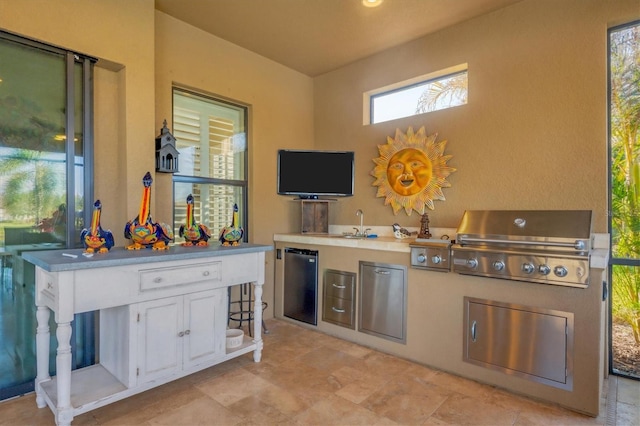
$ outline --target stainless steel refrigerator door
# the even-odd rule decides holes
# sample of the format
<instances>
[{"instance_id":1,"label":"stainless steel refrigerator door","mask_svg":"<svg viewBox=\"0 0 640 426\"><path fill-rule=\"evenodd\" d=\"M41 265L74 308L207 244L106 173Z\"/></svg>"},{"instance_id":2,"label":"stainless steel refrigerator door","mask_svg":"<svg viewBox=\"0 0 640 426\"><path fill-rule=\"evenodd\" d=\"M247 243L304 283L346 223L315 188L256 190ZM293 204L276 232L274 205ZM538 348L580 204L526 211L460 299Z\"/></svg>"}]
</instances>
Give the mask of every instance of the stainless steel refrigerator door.
<instances>
[{"instance_id":1,"label":"stainless steel refrigerator door","mask_svg":"<svg viewBox=\"0 0 640 426\"><path fill-rule=\"evenodd\" d=\"M285 260L284 295L283 312L284 316L313 325L317 325L317 267L317 251L286 248L284 262Z\"/></svg>"}]
</instances>

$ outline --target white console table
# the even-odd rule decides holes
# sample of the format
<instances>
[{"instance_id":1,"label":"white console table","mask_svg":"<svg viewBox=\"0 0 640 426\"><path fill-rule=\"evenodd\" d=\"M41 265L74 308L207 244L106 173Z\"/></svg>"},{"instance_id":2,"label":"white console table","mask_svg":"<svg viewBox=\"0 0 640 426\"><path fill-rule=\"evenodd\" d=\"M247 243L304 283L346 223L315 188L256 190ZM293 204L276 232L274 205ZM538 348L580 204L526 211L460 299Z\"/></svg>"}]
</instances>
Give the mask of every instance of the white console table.
<instances>
[{"instance_id":1,"label":"white console table","mask_svg":"<svg viewBox=\"0 0 640 426\"><path fill-rule=\"evenodd\" d=\"M171 247L167 252L147 250L128 251L123 248L114 248L108 253L84 257L80 249L26 252L21 257L36 266L36 287L37 325L36 336L37 376L35 382L37 407L42 408L48 405L55 415L56 425L69 425L75 416L114 402L252 351L255 363L261 360L262 287L264 279L265 251L273 250L271 246L245 244L235 247ZM250 282L255 286L253 338L245 337L242 346L231 349L225 348L227 317L227 287ZM99 311L100 319L99 364L71 371L71 323L75 313ZM49 311L54 312L57 329L56 377L49 376Z\"/></svg>"}]
</instances>

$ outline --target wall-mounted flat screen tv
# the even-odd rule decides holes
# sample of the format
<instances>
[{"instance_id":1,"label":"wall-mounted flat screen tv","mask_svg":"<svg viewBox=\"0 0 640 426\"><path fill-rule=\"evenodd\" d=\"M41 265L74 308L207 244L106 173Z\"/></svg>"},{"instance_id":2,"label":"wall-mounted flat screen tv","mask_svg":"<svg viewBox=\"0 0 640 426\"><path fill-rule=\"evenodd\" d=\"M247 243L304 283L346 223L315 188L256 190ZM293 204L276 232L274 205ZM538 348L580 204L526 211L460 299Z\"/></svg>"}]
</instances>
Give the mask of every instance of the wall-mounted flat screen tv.
<instances>
[{"instance_id":1,"label":"wall-mounted flat screen tv","mask_svg":"<svg viewBox=\"0 0 640 426\"><path fill-rule=\"evenodd\" d=\"M317 198L321 196L332 196L341 197L354 195L354 152L346 151L278 150L278 164L277 193L283 195L293 195L303 198Z\"/></svg>"}]
</instances>

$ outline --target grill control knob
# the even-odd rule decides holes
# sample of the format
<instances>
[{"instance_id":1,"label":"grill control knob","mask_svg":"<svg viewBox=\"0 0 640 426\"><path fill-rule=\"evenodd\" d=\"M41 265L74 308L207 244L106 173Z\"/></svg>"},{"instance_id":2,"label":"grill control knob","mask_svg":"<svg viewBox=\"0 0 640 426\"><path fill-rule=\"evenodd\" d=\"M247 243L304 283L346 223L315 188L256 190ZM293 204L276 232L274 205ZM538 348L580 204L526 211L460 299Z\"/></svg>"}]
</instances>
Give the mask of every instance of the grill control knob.
<instances>
[{"instance_id":1,"label":"grill control knob","mask_svg":"<svg viewBox=\"0 0 640 426\"><path fill-rule=\"evenodd\" d=\"M563 266L556 266L554 269L554 274L559 277L563 277L567 276L568 272L566 268Z\"/></svg>"},{"instance_id":2,"label":"grill control knob","mask_svg":"<svg viewBox=\"0 0 640 426\"><path fill-rule=\"evenodd\" d=\"M425 263L426 259L426 256L423 254L419 254L417 257L417 261L420 263Z\"/></svg>"},{"instance_id":3,"label":"grill control knob","mask_svg":"<svg viewBox=\"0 0 640 426\"><path fill-rule=\"evenodd\" d=\"M478 262L477 259L473 258L472 259L468 259L466 263L469 268L474 269L478 266Z\"/></svg>"},{"instance_id":4,"label":"grill control knob","mask_svg":"<svg viewBox=\"0 0 640 426\"><path fill-rule=\"evenodd\" d=\"M522 266L522 271L527 274L530 274L534 272L535 268L533 264L531 263L524 263Z\"/></svg>"},{"instance_id":5,"label":"grill control knob","mask_svg":"<svg viewBox=\"0 0 640 426\"><path fill-rule=\"evenodd\" d=\"M433 255L431 259L432 263L437 264L441 263L442 259L440 255Z\"/></svg>"},{"instance_id":6,"label":"grill control knob","mask_svg":"<svg viewBox=\"0 0 640 426\"><path fill-rule=\"evenodd\" d=\"M504 262L500 260L493 262L492 267L495 269L493 270L499 271L503 270L505 266Z\"/></svg>"},{"instance_id":7,"label":"grill control knob","mask_svg":"<svg viewBox=\"0 0 640 426\"><path fill-rule=\"evenodd\" d=\"M544 264L542 265L540 265L538 269L539 273L543 275L547 275L549 274L551 270L549 266Z\"/></svg>"}]
</instances>

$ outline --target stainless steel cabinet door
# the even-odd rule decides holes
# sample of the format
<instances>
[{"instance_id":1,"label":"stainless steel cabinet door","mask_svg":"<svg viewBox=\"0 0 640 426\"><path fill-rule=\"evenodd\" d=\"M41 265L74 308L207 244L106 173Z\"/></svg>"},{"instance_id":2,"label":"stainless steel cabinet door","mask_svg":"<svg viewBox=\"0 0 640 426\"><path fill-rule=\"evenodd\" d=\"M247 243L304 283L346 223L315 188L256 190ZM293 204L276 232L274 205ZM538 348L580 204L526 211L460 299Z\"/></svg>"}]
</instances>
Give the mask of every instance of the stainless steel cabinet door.
<instances>
[{"instance_id":1,"label":"stainless steel cabinet door","mask_svg":"<svg viewBox=\"0 0 640 426\"><path fill-rule=\"evenodd\" d=\"M359 331L402 343L406 343L406 314L407 294L406 267L398 265L391 265L367 262L360 262L360 312Z\"/></svg>"},{"instance_id":2,"label":"stainless steel cabinet door","mask_svg":"<svg viewBox=\"0 0 640 426\"><path fill-rule=\"evenodd\" d=\"M572 389L572 370L571 366L573 331L573 314L569 313L469 298L465 298L466 331L465 336L465 361L517 375L533 380L565 389Z\"/></svg>"}]
</instances>

